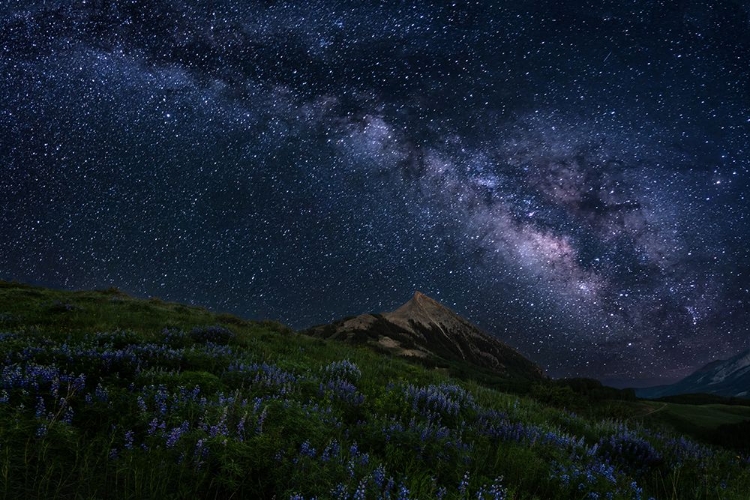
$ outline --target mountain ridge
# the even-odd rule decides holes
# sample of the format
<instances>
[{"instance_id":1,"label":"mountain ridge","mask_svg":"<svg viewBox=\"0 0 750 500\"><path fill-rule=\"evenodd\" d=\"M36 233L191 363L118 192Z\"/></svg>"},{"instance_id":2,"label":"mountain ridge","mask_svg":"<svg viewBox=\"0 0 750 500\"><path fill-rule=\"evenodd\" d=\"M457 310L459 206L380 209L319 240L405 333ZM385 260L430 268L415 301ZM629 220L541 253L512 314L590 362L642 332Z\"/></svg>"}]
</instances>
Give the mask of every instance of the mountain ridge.
<instances>
[{"instance_id":1,"label":"mountain ridge","mask_svg":"<svg viewBox=\"0 0 750 500\"><path fill-rule=\"evenodd\" d=\"M750 398L750 349L725 360L716 360L708 363L681 380L673 384L636 389L636 396L649 399L671 396L696 393L702 393L728 397Z\"/></svg>"}]
</instances>

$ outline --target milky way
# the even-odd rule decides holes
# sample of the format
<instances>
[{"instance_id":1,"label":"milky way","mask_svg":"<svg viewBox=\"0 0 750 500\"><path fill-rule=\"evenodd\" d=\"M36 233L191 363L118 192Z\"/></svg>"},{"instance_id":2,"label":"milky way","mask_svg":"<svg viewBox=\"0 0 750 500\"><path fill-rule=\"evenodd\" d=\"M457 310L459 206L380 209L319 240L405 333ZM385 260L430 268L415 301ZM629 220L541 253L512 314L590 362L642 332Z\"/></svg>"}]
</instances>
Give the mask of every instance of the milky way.
<instances>
[{"instance_id":1,"label":"milky way","mask_svg":"<svg viewBox=\"0 0 750 500\"><path fill-rule=\"evenodd\" d=\"M675 380L710 360L750 348L750 207L746 198L750 166L750 9L735 1L589 2L354 2L6 1L0 9L0 236L0 277L70 289L116 286L133 294L199 304L253 318L274 318L299 328L362 312L392 310L420 289L514 346L556 376L592 376L618 385Z\"/></svg>"}]
</instances>

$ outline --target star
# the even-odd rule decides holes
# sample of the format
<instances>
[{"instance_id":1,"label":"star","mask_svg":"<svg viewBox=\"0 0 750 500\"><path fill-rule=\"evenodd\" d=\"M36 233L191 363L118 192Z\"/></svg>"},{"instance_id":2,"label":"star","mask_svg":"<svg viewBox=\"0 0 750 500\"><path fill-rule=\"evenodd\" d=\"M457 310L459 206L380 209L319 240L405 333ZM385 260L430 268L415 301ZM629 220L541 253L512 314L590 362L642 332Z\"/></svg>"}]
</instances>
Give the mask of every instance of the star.
<instances>
[{"instance_id":1,"label":"star","mask_svg":"<svg viewBox=\"0 0 750 500\"><path fill-rule=\"evenodd\" d=\"M118 287L133 294L197 304L251 318L272 318L300 328L363 312L393 309L419 289L443 300L462 315L514 346L556 376L588 376L621 385L673 380L716 358L726 358L750 347L747 287L750 257L747 190L750 152L747 8L738 5L666 7L641 0L634 9L609 9L581 3L531 8L506 2L467 3L460 8L420 3L304 2L256 3L222 0L202 7L172 2L86 2L68 5L14 1L0 9L0 138L0 277L70 289Z\"/></svg>"}]
</instances>

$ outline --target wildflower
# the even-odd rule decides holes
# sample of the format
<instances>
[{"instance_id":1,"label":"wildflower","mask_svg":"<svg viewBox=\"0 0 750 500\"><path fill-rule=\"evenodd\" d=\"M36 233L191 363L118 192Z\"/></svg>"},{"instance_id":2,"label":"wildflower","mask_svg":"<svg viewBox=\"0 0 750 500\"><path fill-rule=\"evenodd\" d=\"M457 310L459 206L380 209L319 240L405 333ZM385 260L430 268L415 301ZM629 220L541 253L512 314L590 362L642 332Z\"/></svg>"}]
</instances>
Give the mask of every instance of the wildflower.
<instances>
[{"instance_id":1,"label":"wildflower","mask_svg":"<svg viewBox=\"0 0 750 500\"><path fill-rule=\"evenodd\" d=\"M331 494L333 498L344 500L349 499L348 490L345 484L341 483L335 487L331 490Z\"/></svg>"},{"instance_id":2,"label":"wildflower","mask_svg":"<svg viewBox=\"0 0 750 500\"><path fill-rule=\"evenodd\" d=\"M636 481L632 481L630 485L631 490L633 491L634 497L635 500L641 500L643 491L638 485Z\"/></svg>"},{"instance_id":3,"label":"wildflower","mask_svg":"<svg viewBox=\"0 0 750 500\"><path fill-rule=\"evenodd\" d=\"M188 421L183 421L181 425L172 429L169 433L167 438L166 443L167 448L173 448L182 435L188 431L189 427Z\"/></svg>"},{"instance_id":4,"label":"wildflower","mask_svg":"<svg viewBox=\"0 0 750 500\"><path fill-rule=\"evenodd\" d=\"M378 490L382 489L385 479L385 468L381 463L372 473L373 480Z\"/></svg>"},{"instance_id":5,"label":"wildflower","mask_svg":"<svg viewBox=\"0 0 750 500\"><path fill-rule=\"evenodd\" d=\"M37 402L35 416L39 419L44 418L46 413L46 409L44 401L42 397L38 395L37 400Z\"/></svg>"},{"instance_id":6,"label":"wildflower","mask_svg":"<svg viewBox=\"0 0 750 500\"><path fill-rule=\"evenodd\" d=\"M458 490L462 495L466 493L469 487L470 475L469 471L466 471L458 487Z\"/></svg>"},{"instance_id":7,"label":"wildflower","mask_svg":"<svg viewBox=\"0 0 750 500\"><path fill-rule=\"evenodd\" d=\"M263 410L259 416L258 419L256 426L256 434L260 435L263 431L263 425L265 420L267 416L267 407L263 409Z\"/></svg>"},{"instance_id":8,"label":"wildflower","mask_svg":"<svg viewBox=\"0 0 750 500\"><path fill-rule=\"evenodd\" d=\"M409 489L402 483L399 488L398 496L398 500L409 500L410 496L409 498L410 493Z\"/></svg>"},{"instance_id":9,"label":"wildflower","mask_svg":"<svg viewBox=\"0 0 750 500\"><path fill-rule=\"evenodd\" d=\"M157 418L155 416L149 424L149 426L147 432L148 435L151 436L156 432L156 430L159 426L159 422Z\"/></svg>"},{"instance_id":10,"label":"wildflower","mask_svg":"<svg viewBox=\"0 0 750 500\"><path fill-rule=\"evenodd\" d=\"M366 488L368 477L364 477L359 483L353 497L353 500L366 500Z\"/></svg>"},{"instance_id":11,"label":"wildflower","mask_svg":"<svg viewBox=\"0 0 750 500\"><path fill-rule=\"evenodd\" d=\"M333 458L338 456L340 452L340 446L337 440L333 439L326 447L323 451L321 455L321 461L326 462Z\"/></svg>"},{"instance_id":12,"label":"wildflower","mask_svg":"<svg viewBox=\"0 0 750 500\"><path fill-rule=\"evenodd\" d=\"M72 407L68 406L62 418L62 422L68 424L68 425L72 425L73 415L74 417L74 412Z\"/></svg>"},{"instance_id":13,"label":"wildflower","mask_svg":"<svg viewBox=\"0 0 750 500\"><path fill-rule=\"evenodd\" d=\"M503 477L499 475L493 482L489 490L492 500L504 500L507 492L502 486Z\"/></svg>"},{"instance_id":14,"label":"wildflower","mask_svg":"<svg viewBox=\"0 0 750 500\"><path fill-rule=\"evenodd\" d=\"M202 460L206 458L208 454L208 447L205 446L205 439L202 438L197 441L193 455L195 460L198 467L202 464Z\"/></svg>"},{"instance_id":15,"label":"wildflower","mask_svg":"<svg viewBox=\"0 0 750 500\"><path fill-rule=\"evenodd\" d=\"M244 439L245 429L245 425L247 417L247 413L245 413L237 424L236 429L239 441L243 441Z\"/></svg>"},{"instance_id":16,"label":"wildflower","mask_svg":"<svg viewBox=\"0 0 750 500\"><path fill-rule=\"evenodd\" d=\"M130 430L125 433L125 440L124 447L130 451L133 447L134 431Z\"/></svg>"},{"instance_id":17,"label":"wildflower","mask_svg":"<svg viewBox=\"0 0 750 500\"><path fill-rule=\"evenodd\" d=\"M361 372L357 365L351 362L347 358L345 360L334 362L324 368L325 375L329 380L338 379L352 383L356 383L361 377Z\"/></svg>"},{"instance_id":18,"label":"wildflower","mask_svg":"<svg viewBox=\"0 0 750 500\"><path fill-rule=\"evenodd\" d=\"M109 395L107 389L102 386L100 382L96 387L95 390L95 396L99 401L103 402L107 402L109 397Z\"/></svg>"},{"instance_id":19,"label":"wildflower","mask_svg":"<svg viewBox=\"0 0 750 500\"><path fill-rule=\"evenodd\" d=\"M300 454L304 456L307 456L311 458L315 458L316 454L316 450L315 448L311 446L310 442L306 440L306 441L302 443L300 450Z\"/></svg>"}]
</instances>

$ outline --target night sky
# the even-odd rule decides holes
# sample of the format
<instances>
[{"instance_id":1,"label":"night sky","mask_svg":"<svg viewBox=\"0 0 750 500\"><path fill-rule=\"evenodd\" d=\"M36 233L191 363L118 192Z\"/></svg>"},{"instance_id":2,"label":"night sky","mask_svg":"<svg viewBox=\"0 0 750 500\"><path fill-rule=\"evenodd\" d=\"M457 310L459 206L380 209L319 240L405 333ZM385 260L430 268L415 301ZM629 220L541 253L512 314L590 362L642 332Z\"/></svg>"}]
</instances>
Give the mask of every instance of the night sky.
<instances>
[{"instance_id":1,"label":"night sky","mask_svg":"<svg viewBox=\"0 0 750 500\"><path fill-rule=\"evenodd\" d=\"M728 357L750 347L750 9L740 0L626 1L359 1L4 0L0 12L0 278L69 289L118 287L134 295L197 304L251 318L273 318L298 329L359 313L393 310L419 289L510 344L555 376L588 376L623 386L673 381L713 359Z\"/></svg>"}]
</instances>

